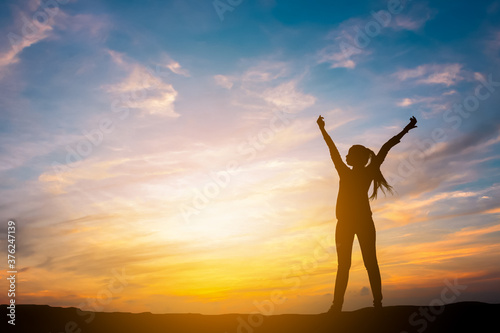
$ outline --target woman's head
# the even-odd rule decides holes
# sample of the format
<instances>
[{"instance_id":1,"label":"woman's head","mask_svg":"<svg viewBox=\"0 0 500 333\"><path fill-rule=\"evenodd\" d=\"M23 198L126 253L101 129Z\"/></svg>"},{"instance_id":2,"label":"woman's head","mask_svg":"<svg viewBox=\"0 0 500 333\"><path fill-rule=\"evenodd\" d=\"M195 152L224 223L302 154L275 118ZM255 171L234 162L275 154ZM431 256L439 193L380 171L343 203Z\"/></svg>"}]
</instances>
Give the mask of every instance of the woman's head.
<instances>
[{"instance_id":1,"label":"woman's head","mask_svg":"<svg viewBox=\"0 0 500 333\"><path fill-rule=\"evenodd\" d=\"M373 152L369 149L361 145L353 145L349 150L348 154L346 156L346 161L348 165L355 167L362 166L366 166L371 156L370 156Z\"/></svg>"},{"instance_id":2,"label":"woman's head","mask_svg":"<svg viewBox=\"0 0 500 333\"><path fill-rule=\"evenodd\" d=\"M353 145L346 156L346 161L348 165L355 167L364 167L370 160L370 165L377 162L375 161L376 155L372 150L361 145ZM374 172L373 179L373 192L369 199L373 199L377 197L378 190L380 187L385 194L385 189L392 193L392 187L388 183L382 174L378 165Z\"/></svg>"}]
</instances>

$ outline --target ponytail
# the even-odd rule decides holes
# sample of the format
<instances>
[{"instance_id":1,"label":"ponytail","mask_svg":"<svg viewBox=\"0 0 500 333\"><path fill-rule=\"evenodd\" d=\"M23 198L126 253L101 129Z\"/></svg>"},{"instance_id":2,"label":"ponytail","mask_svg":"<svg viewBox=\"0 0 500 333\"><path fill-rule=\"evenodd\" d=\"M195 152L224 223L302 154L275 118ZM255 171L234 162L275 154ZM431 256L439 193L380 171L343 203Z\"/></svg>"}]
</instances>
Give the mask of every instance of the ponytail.
<instances>
[{"instance_id":1,"label":"ponytail","mask_svg":"<svg viewBox=\"0 0 500 333\"><path fill-rule=\"evenodd\" d=\"M380 166L378 166L375 171L373 182L373 192L371 196L370 197L371 201L377 197L378 190L380 187L382 191L385 195L386 194L386 190L392 194L393 190L392 186L388 184L388 183L382 174L380 168ZM370 160L370 164L375 162L375 158L376 156L374 152L370 149L366 148L369 154Z\"/></svg>"}]
</instances>

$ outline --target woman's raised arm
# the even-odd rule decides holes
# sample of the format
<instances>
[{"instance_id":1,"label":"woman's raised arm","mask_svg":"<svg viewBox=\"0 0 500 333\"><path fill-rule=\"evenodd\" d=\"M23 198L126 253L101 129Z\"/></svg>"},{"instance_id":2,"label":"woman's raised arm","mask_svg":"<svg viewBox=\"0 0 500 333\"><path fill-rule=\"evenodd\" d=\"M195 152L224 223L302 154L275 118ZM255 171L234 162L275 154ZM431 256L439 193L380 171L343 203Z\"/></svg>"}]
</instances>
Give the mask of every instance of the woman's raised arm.
<instances>
[{"instance_id":1,"label":"woman's raised arm","mask_svg":"<svg viewBox=\"0 0 500 333\"><path fill-rule=\"evenodd\" d=\"M336 146L331 138L325 129L325 125L324 118L320 115L317 120L317 123L320 129L324 139L328 146L330 151L330 155L335 166L339 174L345 170L348 169L347 165L344 163L338 150Z\"/></svg>"},{"instance_id":2,"label":"woman's raised arm","mask_svg":"<svg viewBox=\"0 0 500 333\"><path fill-rule=\"evenodd\" d=\"M417 127L416 125L417 121L415 117L413 116L412 116L408 125L406 125L404 129L399 133L386 142L381 148L376 156L376 161L378 165L382 164L390 149L394 146L399 143L402 137L406 134L412 129Z\"/></svg>"}]
</instances>

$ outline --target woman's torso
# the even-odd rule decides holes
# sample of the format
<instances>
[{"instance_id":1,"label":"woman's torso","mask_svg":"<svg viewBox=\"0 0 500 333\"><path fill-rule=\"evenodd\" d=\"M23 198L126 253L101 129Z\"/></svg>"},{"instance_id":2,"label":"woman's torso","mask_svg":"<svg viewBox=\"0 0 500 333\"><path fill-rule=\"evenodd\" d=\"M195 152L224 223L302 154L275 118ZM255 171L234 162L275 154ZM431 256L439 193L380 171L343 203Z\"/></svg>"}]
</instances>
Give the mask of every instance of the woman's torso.
<instances>
[{"instance_id":1,"label":"woman's torso","mask_svg":"<svg viewBox=\"0 0 500 333\"><path fill-rule=\"evenodd\" d=\"M373 179L373 173L371 169L366 167L361 169L348 169L340 175L340 180L339 191L337 199L336 211L337 219L342 220L346 219L353 220L363 220L367 218L371 218L372 214L369 202L368 193L370 185Z\"/></svg>"}]
</instances>

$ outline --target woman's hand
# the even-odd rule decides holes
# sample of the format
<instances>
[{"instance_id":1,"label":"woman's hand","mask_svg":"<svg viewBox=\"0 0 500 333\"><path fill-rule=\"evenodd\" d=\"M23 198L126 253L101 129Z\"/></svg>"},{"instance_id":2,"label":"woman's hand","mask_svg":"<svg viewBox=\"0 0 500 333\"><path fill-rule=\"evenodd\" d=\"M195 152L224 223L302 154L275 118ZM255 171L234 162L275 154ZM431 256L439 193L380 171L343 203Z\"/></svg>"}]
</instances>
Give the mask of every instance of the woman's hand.
<instances>
[{"instance_id":1,"label":"woman's hand","mask_svg":"<svg viewBox=\"0 0 500 333\"><path fill-rule=\"evenodd\" d=\"M321 129L325 127L324 117L323 117L320 115L317 120L317 123L318 125Z\"/></svg>"},{"instance_id":2,"label":"woman's hand","mask_svg":"<svg viewBox=\"0 0 500 333\"><path fill-rule=\"evenodd\" d=\"M413 115L410 119L410 120L409 124L405 127L405 130L408 131L412 129L418 127L416 126L417 120Z\"/></svg>"}]
</instances>

